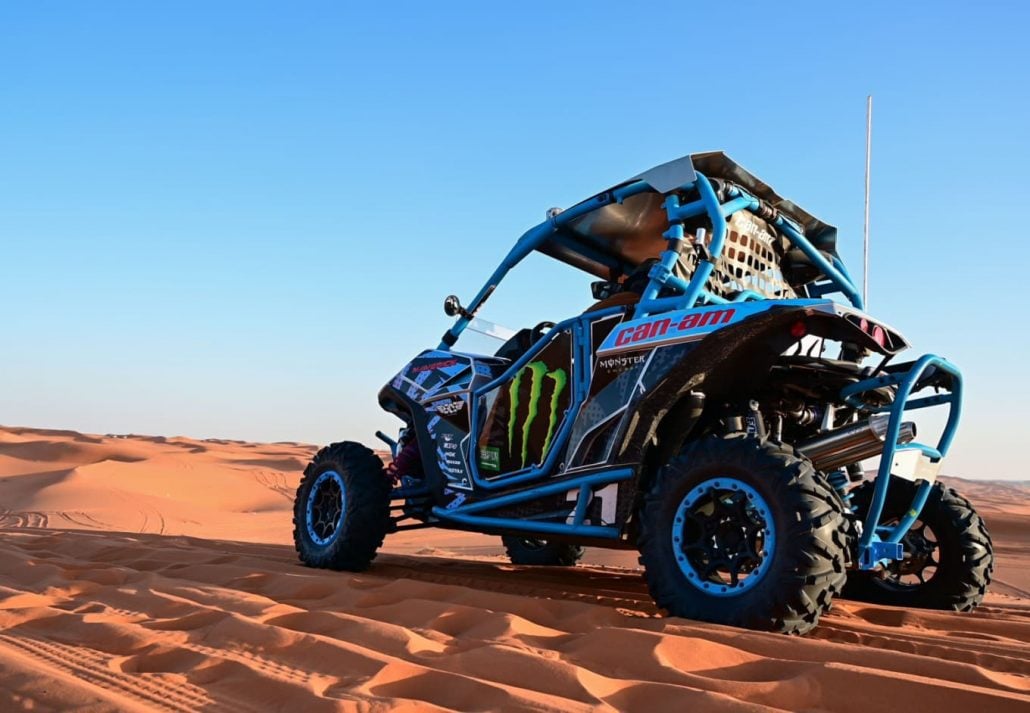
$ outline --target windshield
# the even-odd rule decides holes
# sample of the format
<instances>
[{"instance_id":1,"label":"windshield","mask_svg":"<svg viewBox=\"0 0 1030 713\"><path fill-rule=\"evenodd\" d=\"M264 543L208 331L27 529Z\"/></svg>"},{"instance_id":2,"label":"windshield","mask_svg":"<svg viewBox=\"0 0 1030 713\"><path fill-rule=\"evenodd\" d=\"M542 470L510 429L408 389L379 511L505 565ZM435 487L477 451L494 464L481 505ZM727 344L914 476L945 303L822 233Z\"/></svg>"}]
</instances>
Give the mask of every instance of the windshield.
<instances>
[{"instance_id":1,"label":"windshield","mask_svg":"<svg viewBox=\"0 0 1030 713\"><path fill-rule=\"evenodd\" d=\"M458 351L475 354L492 354L521 330L530 329L543 322L558 322L581 313L592 304L591 288L592 276L539 253L529 255L504 277L459 337L455 346ZM467 294L476 288L469 278L466 285L454 285Z\"/></svg>"},{"instance_id":2,"label":"windshield","mask_svg":"<svg viewBox=\"0 0 1030 713\"><path fill-rule=\"evenodd\" d=\"M516 334L516 330L495 323L479 317L474 317L470 322L466 329L499 341L504 342L512 338Z\"/></svg>"}]
</instances>

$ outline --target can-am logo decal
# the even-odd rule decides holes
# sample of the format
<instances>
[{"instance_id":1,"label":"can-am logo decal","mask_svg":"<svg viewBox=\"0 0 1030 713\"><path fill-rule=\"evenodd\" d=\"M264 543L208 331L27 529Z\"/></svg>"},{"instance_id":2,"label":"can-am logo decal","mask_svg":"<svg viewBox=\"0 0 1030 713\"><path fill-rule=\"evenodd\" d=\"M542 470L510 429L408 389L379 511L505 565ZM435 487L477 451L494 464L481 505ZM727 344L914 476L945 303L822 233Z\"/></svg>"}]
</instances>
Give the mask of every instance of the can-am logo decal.
<instances>
[{"instance_id":1,"label":"can-am logo decal","mask_svg":"<svg viewBox=\"0 0 1030 713\"><path fill-rule=\"evenodd\" d=\"M699 313L692 313L685 315L675 323L669 318L663 318L635 326L625 327L617 333L614 346L622 346L665 336L671 332L684 332L708 325L726 324L732 319L735 309L726 309Z\"/></svg>"},{"instance_id":2,"label":"can-am logo decal","mask_svg":"<svg viewBox=\"0 0 1030 713\"><path fill-rule=\"evenodd\" d=\"M742 309L728 307L720 307L676 313L627 324L613 331L598 350L599 355L661 344L682 342L700 338L713 331L740 318Z\"/></svg>"},{"instance_id":3,"label":"can-am logo decal","mask_svg":"<svg viewBox=\"0 0 1030 713\"><path fill-rule=\"evenodd\" d=\"M535 361L528 364L518 372L509 387L510 407L507 436L508 457L514 459L516 445L520 445L520 467L524 468L528 459L529 437L533 425L541 411L541 402L546 378L554 383L546 408L548 421L547 428L540 454L546 454L554 434L558 421L559 400L567 384L567 372L560 368L549 371L547 365L542 361ZM520 403L520 389L527 374L530 381L529 399L524 403ZM525 405L525 413L520 415L520 408ZM521 437L516 441L516 434Z\"/></svg>"}]
</instances>

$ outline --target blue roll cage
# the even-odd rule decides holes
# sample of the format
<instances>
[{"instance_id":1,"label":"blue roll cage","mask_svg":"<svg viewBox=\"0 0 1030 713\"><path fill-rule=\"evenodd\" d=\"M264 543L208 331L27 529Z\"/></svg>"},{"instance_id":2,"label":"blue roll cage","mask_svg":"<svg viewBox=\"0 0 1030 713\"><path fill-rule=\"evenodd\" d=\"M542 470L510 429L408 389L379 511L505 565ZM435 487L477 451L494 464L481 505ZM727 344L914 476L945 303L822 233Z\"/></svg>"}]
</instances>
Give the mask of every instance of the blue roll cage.
<instances>
[{"instance_id":1,"label":"blue roll cage","mask_svg":"<svg viewBox=\"0 0 1030 713\"><path fill-rule=\"evenodd\" d=\"M889 424L870 507L864 519L859 548L859 567L866 570L903 556L901 541L921 513L932 487L932 482L920 480L911 508L894 526L880 526L894 458L898 450L917 450L936 463L946 455L956 432L961 409L961 375L957 367L938 355L927 354L916 361L907 371L861 381L845 389L841 396L852 406L860 406L863 393L886 386L899 387L892 405L869 410L889 413ZM694 170L693 180L665 193L664 207L669 227L663 234L668 245L648 274L649 281L634 311L633 319L703 306L767 299L748 289L728 300L705 289L723 249L729 217L742 209L757 214L762 206L758 198L740 186L728 185L722 203L707 176ZM616 527L584 525L590 488L631 478L632 469L618 468L542 485L450 509L433 507L433 514L443 521L487 528L498 528L534 534L559 534L616 540L621 534ZM567 210L548 216L548 220L527 231L517 242L440 343L439 350L448 351L508 272L548 240L561 240L559 230L581 216L639 194L656 190L647 180L635 180L602 193ZM780 212L770 221L828 280L803 286L808 298L817 298L839 291L860 311L864 306L861 294L843 263L836 256L829 259L807 238L801 225ZM574 488L580 488L570 523L552 523L481 515L489 510ZM904 411L948 404L949 418L936 446L918 443L898 444ZM673 272L685 247L684 221L705 214L712 224L712 238L689 281L678 277ZM909 400L921 378L935 368L950 374L952 387L947 393ZM544 464L495 484L474 478L478 486L491 489L541 477L555 458L548 457ZM483 390L504 382L538 351L533 348ZM581 367L574 382L576 399L584 397L589 376ZM555 328L570 326L579 338L585 325L581 316L563 322ZM696 189L700 199L682 205L678 194ZM677 295L658 297L664 287L675 288ZM550 456L556 456L563 438L556 438ZM591 320L604 317L612 309L590 314ZM581 347L585 340L575 340Z\"/></svg>"},{"instance_id":2,"label":"blue roll cage","mask_svg":"<svg viewBox=\"0 0 1030 713\"><path fill-rule=\"evenodd\" d=\"M728 301L708 291L705 286L722 252L727 230L727 218L744 209L756 214L761 206L758 198L738 186L728 186L726 203L721 203L709 179L703 173L695 172L695 181L680 186L681 193L697 188L700 199L682 206L675 191L666 196L664 207L670 228L663 234L669 244L649 273L649 282L635 311L634 318L667 311L687 309L703 304L722 304ZM560 230L577 218L610 204L620 203L633 196L655 190L647 181L637 180L602 193L567 210L554 215L525 233L511 250L446 335L439 348L448 350L510 270L547 241L555 238ZM806 287L809 297L818 297L835 292L842 292L856 309L864 307L860 292L842 262L835 258L831 261L810 242L800 225L781 213L772 222L830 281ZM713 226L708 259L701 260L690 281L674 276L673 271L685 246L684 220L706 214ZM681 293L664 299L656 297L664 286L676 287ZM744 290L733 301L764 299L760 294Z\"/></svg>"}]
</instances>

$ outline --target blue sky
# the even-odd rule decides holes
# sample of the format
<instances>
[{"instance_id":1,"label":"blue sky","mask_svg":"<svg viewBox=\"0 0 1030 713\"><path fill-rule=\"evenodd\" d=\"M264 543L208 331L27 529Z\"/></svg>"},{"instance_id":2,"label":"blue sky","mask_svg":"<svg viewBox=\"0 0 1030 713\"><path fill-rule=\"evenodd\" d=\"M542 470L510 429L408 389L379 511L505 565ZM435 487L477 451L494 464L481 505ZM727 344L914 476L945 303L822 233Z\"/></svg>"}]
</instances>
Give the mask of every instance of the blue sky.
<instances>
[{"instance_id":1,"label":"blue sky","mask_svg":"<svg viewBox=\"0 0 1030 713\"><path fill-rule=\"evenodd\" d=\"M808 3L770 10L768 4L518 3L195 3L33 2L0 7L0 423L125 432L321 442L346 438L371 441L374 430L397 423L377 409L375 393L405 361L437 340L448 324L439 304L450 291L468 299L518 235L554 206L566 206L647 167L693 151L720 149L841 231L841 253L860 272L865 95L875 94L870 312L904 331L917 350L941 352L965 368L968 397L963 427L946 471L973 477L1025 477L1019 446L1025 430L1029 244L1026 238L1030 59L1024 35L1030 12L1021 3ZM588 279L541 257L522 266L500 289L484 315L515 327L570 316L589 304Z\"/></svg>"}]
</instances>

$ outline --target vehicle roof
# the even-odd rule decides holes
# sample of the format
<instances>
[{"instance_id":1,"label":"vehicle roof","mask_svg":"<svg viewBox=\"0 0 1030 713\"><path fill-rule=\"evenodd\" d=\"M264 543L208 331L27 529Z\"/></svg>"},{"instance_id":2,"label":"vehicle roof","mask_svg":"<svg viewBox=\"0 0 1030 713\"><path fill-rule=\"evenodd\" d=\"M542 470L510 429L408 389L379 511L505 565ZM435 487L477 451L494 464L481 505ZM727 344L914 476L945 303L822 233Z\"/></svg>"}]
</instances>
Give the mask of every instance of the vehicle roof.
<instances>
[{"instance_id":1,"label":"vehicle roof","mask_svg":"<svg viewBox=\"0 0 1030 713\"><path fill-rule=\"evenodd\" d=\"M558 221L552 235L538 246L538 251L605 279L614 279L629 272L645 261L658 256L667 245L662 233L668 228L667 217L663 206L666 195L687 184L693 183L696 173L737 184L792 219L803 228L808 239L819 249L836 255L836 228L820 220L791 201L782 197L769 186L721 151L693 154L662 164L609 188L570 208L569 212L593 202L601 206L566 221ZM648 189L617 202L598 201L608 193L637 182L646 183Z\"/></svg>"}]
</instances>

